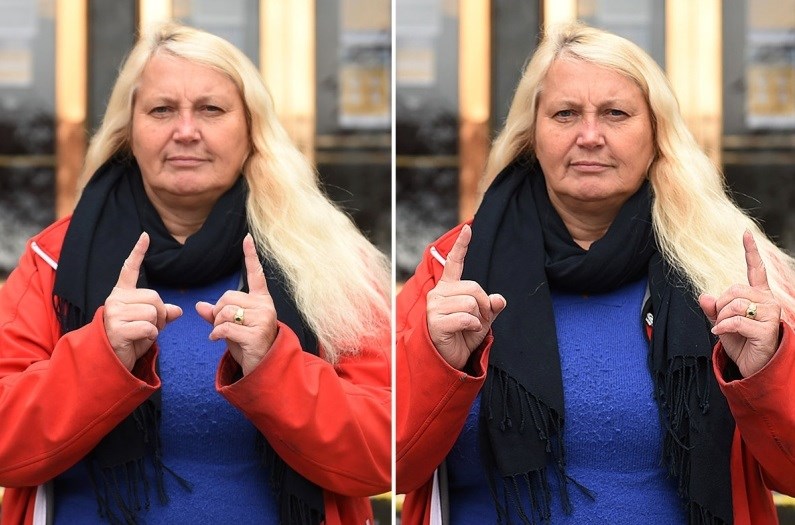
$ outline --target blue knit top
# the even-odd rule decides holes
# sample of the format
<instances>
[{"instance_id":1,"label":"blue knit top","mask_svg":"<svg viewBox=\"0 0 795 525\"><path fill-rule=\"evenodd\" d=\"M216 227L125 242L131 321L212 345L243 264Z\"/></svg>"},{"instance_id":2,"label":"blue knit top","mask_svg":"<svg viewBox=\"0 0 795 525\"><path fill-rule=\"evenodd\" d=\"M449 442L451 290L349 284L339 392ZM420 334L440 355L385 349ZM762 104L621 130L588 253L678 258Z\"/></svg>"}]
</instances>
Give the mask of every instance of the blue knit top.
<instances>
[{"instance_id":1,"label":"blue knit top","mask_svg":"<svg viewBox=\"0 0 795 525\"><path fill-rule=\"evenodd\" d=\"M165 471L164 478L169 501L166 505L160 503L154 489L153 474L149 468L151 509L139 513L141 524L210 523L243 523L278 524L278 506L268 482L268 471L262 464L255 447L256 428L236 409L215 391L215 372L226 345L224 341L212 342L207 338L212 327L196 313L195 304L199 300L215 303L225 291L237 289L241 275L237 273L205 287L186 290L157 288L158 293L165 302L178 305L183 309L183 315L165 327L158 337L159 353L159 374L162 380L162 406L161 429L163 464L193 485L191 492L182 487L174 476ZM55 479L55 524L100 523L95 496L83 461Z\"/></svg>"},{"instance_id":2,"label":"blue knit top","mask_svg":"<svg viewBox=\"0 0 795 525\"><path fill-rule=\"evenodd\" d=\"M686 524L685 508L676 493L675 481L669 477L662 463L663 431L657 406L652 396L652 382L647 363L648 345L640 318L646 283L645 279L606 294L586 296L555 292L552 297L562 370L565 418L564 437L568 475L593 493L592 499L570 482L569 489L573 511L569 516L565 514L559 497L553 497L552 524L661 523L670 524ZM479 395L472 406L463 430L447 459L450 489L451 525L497 523L496 512L481 463L477 433L480 399ZM553 495L561 493L556 477L548 475ZM510 523L522 523L517 515L512 512ZM529 496L525 494L524 509L530 508Z\"/></svg>"}]
</instances>

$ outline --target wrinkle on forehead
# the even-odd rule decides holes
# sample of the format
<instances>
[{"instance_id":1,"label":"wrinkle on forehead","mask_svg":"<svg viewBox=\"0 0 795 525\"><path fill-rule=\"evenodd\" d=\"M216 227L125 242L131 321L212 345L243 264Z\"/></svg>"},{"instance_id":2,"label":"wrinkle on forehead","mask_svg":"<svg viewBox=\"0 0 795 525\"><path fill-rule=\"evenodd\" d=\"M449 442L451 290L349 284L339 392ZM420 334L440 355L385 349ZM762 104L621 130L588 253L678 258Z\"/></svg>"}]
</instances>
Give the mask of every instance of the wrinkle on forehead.
<instances>
[{"instance_id":1,"label":"wrinkle on forehead","mask_svg":"<svg viewBox=\"0 0 795 525\"><path fill-rule=\"evenodd\" d=\"M616 70L574 57L564 55L553 62L546 75L539 90L538 100L552 98L555 102L574 105L580 108L585 100L588 107L597 108L613 104L641 103L644 107L636 109L647 109L648 104L642 90L633 79ZM568 68L562 69L563 64L590 70L587 75L577 75L577 69Z\"/></svg>"},{"instance_id":2,"label":"wrinkle on forehead","mask_svg":"<svg viewBox=\"0 0 795 525\"><path fill-rule=\"evenodd\" d=\"M154 54L143 70L136 89L136 94L145 89L149 92L146 94L156 99L171 101L179 99L185 99L195 104L218 97L231 97L242 102L242 98L236 85L227 75L216 68L167 53L168 52ZM192 80L184 83L184 78L179 78L184 74ZM203 73L199 75L191 75L191 69ZM174 69L181 70L180 74L174 74ZM219 81L222 77L226 82Z\"/></svg>"}]
</instances>

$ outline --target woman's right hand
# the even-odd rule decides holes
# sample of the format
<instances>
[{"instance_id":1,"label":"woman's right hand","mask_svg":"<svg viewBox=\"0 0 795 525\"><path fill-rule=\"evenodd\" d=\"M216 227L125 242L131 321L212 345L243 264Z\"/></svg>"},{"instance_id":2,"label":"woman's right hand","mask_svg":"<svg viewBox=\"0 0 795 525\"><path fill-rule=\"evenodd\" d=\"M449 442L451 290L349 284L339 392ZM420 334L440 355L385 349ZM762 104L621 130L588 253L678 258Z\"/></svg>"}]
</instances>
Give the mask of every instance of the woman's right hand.
<instances>
[{"instance_id":1,"label":"woman's right hand","mask_svg":"<svg viewBox=\"0 0 795 525\"><path fill-rule=\"evenodd\" d=\"M434 288L428 292L426 301L428 330L432 341L440 355L454 368L463 370L471 354L484 340L497 316L506 307L506 300L499 294L488 295L476 281L461 281L464 261L472 234L470 226L464 224L447 258L441 278Z\"/></svg>"},{"instance_id":2,"label":"woman's right hand","mask_svg":"<svg viewBox=\"0 0 795 525\"><path fill-rule=\"evenodd\" d=\"M156 291L149 289L137 288L141 265L149 245L149 235L142 233L122 267L117 283L106 300L104 312L104 324L106 333L113 350L126 368L131 371L137 360L148 351L165 325L182 315L182 310L178 306L164 303Z\"/></svg>"}]
</instances>

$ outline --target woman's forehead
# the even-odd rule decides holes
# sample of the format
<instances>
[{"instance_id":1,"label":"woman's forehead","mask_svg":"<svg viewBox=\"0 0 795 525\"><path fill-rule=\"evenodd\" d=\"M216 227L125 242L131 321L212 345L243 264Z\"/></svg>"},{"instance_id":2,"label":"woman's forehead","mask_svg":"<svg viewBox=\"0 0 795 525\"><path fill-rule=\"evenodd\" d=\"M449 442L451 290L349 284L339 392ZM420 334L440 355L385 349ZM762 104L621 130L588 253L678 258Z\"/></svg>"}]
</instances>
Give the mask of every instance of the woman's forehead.
<instances>
[{"instance_id":1,"label":"woman's forehead","mask_svg":"<svg viewBox=\"0 0 795 525\"><path fill-rule=\"evenodd\" d=\"M601 100L624 99L645 99L644 93L634 80L618 70L583 60L568 57L556 59L550 66L539 88L539 96L547 98L569 97L580 98L585 97L589 98L595 97Z\"/></svg>"}]
</instances>

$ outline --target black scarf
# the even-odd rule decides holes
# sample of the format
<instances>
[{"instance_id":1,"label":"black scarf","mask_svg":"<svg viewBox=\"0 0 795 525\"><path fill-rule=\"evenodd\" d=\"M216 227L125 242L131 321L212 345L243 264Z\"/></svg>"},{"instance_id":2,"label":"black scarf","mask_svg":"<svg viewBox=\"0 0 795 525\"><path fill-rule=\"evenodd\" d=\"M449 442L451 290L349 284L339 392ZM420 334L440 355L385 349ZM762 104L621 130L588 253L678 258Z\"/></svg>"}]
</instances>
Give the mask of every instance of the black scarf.
<instances>
[{"instance_id":1,"label":"black scarf","mask_svg":"<svg viewBox=\"0 0 795 525\"><path fill-rule=\"evenodd\" d=\"M169 234L156 210L146 196L138 166L133 159L112 159L98 170L86 187L76 208L64 240L53 292L62 332L66 333L89 323L116 283L122 265L143 230L150 235L150 245L143 264L138 287L159 283L174 287L196 286L210 283L243 268L242 241L247 232L246 203L248 189L243 176L219 199L201 229L181 244ZM86 458L97 498L100 515L113 523L135 523L139 511L149 507L149 480L145 466L147 457L153 467L158 495L162 504L168 501L163 482L163 469L174 475L188 491L191 485L163 465L159 440L160 394L159 390L104 437ZM324 517L323 491L286 465L260 434L256 444L270 470L270 478L278 499L281 524L318 524ZM261 257L270 292L280 319L296 333L305 351L318 355L316 336L305 325L283 281L273 264Z\"/></svg>"},{"instance_id":2,"label":"black scarf","mask_svg":"<svg viewBox=\"0 0 795 525\"><path fill-rule=\"evenodd\" d=\"M677 481L679 494L687 508L690 524L732 523L730 456L734 422L711 370L711 353L715 340L686 280L662 258L656 246L651 221L651 191L647 183L625 203L604 237L585 250L576 244L550 202L540 166L527 159L519 159L501 172L490 186L472 224L473 231L462 278L478 281L489 293L502 293L509 305L492 326L494 337L480 412L480 443L490 486L501 523L511 506L524 523L549 522L552 495L547 475L558 477L563 507L569 513L568 482L588 491L566 475L566 459L562 434L565 429L562 379L550 289L580 293L604 293L648 275L654 326L648 361L665 435L663 461ZM520 493L530 492L532 509L522 509ZM499 501L496 482L502 480L504 498Z\"/></svg>"}]
</instances>

